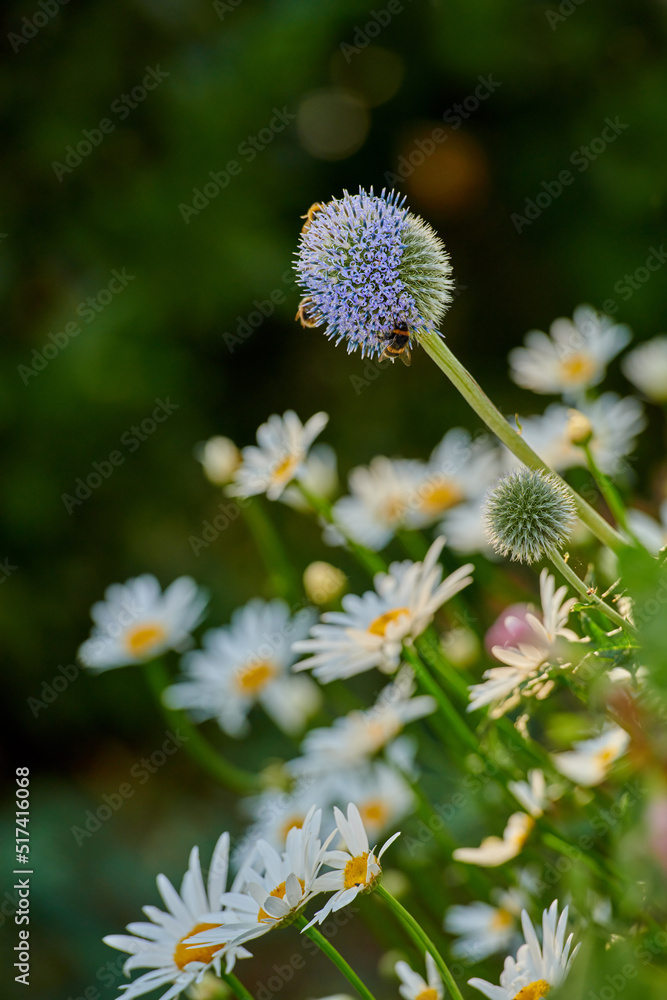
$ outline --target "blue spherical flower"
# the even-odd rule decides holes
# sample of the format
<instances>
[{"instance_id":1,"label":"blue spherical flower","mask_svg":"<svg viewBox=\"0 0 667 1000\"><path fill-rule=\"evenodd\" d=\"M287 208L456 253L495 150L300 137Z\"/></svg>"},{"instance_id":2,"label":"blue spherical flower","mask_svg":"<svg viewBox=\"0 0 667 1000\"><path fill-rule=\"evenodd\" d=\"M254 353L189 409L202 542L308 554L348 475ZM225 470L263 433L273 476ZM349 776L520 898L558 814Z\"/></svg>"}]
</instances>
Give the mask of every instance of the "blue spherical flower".
<instances>
[{"instance_id":1,"label":"blue spherical flower","mask_svg":"<svg viewBox=\"0 0 667 1000\"><path fill-rule=\"evenodd\" d=\"M391 334L398 327L408 331L411 338L418 340L420 332L437 328L452 298L453 283L449 256L442 242L430 226L407 210L404 199L395 192L378 196L360 189L359 193L312 206L302 231L295 268L299 285L304 292L298 315L306 326L326 325L325 334L338 343L346 338L349 353L360 347L362 356L382 353Z\"/></svg>"}]
</instances>

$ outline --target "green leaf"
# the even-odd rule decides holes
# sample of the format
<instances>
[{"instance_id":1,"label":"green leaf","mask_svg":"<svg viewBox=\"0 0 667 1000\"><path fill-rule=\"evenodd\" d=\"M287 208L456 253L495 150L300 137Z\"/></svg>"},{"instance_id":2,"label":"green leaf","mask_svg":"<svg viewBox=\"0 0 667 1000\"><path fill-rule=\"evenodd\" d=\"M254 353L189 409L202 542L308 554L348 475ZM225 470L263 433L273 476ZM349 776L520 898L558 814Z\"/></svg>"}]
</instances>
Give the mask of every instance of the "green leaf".
<instances>
[{"instance_id":1,"label":"green leaf","mask_svg":"<svg viewBox=\"0 0 667 1000\"><path fill-rule=\"evenodd\" d=\"M663 565L645 551L629 547L622 550L619 556L620 567L623 581L633 602L633 617L637 627L642 654L642 660L646 665L655 684L659 687L667 690L667 566Z\"/></svg>"}]
</instances>

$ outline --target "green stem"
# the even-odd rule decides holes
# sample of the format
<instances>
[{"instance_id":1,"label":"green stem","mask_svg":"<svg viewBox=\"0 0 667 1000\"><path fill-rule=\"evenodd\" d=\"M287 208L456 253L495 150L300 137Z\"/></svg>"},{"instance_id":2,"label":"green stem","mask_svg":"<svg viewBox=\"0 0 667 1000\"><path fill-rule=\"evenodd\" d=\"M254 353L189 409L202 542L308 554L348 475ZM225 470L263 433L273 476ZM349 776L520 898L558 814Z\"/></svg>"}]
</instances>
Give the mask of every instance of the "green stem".
<instances>
[{"instance_id":1,"label":"green stem","mask_svg":"<svg viewBox=\"0 0 667 1000\"><path fill-rule=\"evenodd\" d=\"M629 636L636 636L636 631L633 625L594 593L590 592L585 583L577 576L561 554L553 549L547 554L552 563L571 586L585 599L594 603L606 617L616 625L621 627Z\"/></svg>"},{"instance_id":2,"label":"green stem","mask_svg":"<svg viewBox=\"0 0 667 1000\"><path fill-rule=\"evenodd\" d=\"M381 572L386 571L386 564L378 554L351 540L339 526L335 520L331 506L327 500L314 494L300 482L295 483L304 497L304 498L313 509L330 524L336 528L346 539L347 546L371 575Z\"/></svg>"},{"instance_id":3,"label":"green stem","mask_svg":"<svg viewBox=\"0 0 667 1000\"><path fill-rule=\"evenodd\" d=\"M201 734L188 717L185 712L167 707L162 700L163 692L171 682L164 663L158 659L146 664L146 671L150 686L168 724L179 731L184 747L190 755L205 771L230 790L239 794L247 794L258 791L263 787L260 778L254 774L241 769L227 761L218 752Z\"/></svg>"},{"instance_id":4,"label":"green stem","mask_svg":"<svg viewBox=\"0 0 667 1000\"><path fill-rule=\"evenodd\" d=\"M580 446L584 452L588 468L617 523L634 542L639 548L645 548L636 535L629 526L626 509L618 489L609 477L599 469L594 457L589 443Z\"/></svg>"},{"instance_id":5,"label":"green stem","mask_svg":"<svg viewBox=\"0 0 667 1000\"><path fill-rule=\"evenodd\" d=\"M579 517L600 541L616 552L625 544L621 536L578 494L534 452L520 434L514 430L466 369L449 349L436 331L429 331L420 335L420 345L447 376L477 414L494 434L529 468L544 470L555 476L565 488L575 504Z\"/></svg>"},{"instance_id":6,"label":"green stem","mask_svg":"<svg viewBox=\"0 0 667 1000\"><path fill-rule=\"evenodd\" d=\"M471 730L462 719L442 688L431 676L421 659L411 647L404 646L404 657L414 670L416 678L426 692L432 696L437 702L441 712L447 724L458 736L468 749L476 753L479 749L479 741Z\"/></svg>"},{"instance_id":7,"label":"green stem","mask_svg":"<svg viewBox=\"0 0 667 1000\"><path fill-rule=\"evenodd\" d=\"M360 978L332 944L314 927L305 930L308 922L304 916L298 916L296 924L302 928L304 933L309 937L341 972L364 1000L375 1000L374 996L368 989Z\"/></svg>"},{"instance_id":8,"label":"green stem","mask_svg":"<svg viewBox=\"0 0 667 1000\"><path fill-rule=\"evenodd\" d=\"M222 981L226 983L232 990L235 996L240 1000L254 1000L253 996L233 973L226 973L222 972L221 977Z\"/></svg>"},{"instance_id":9,"label":"green stem","mask_svg":"<svg viewBox=\"0 0 667 1000\"><path fill-rule=\"evenodd\" d=\"M245 520L268 571L273 591L279 596L294 604L298 603L300 596L300 588L293 568L283 546L282 541L260 499L254 498L241 507Z\"/></svg>"},{"instance_id":10,"label":"green stem","mask_svg":"<svg viewBox=\"0 0 667 1000\"><path fill-rule=\"evenodd\" d=\"M429 545L423 534L421 532L399 529L396 533L397 538L405 550L410 559L417 561L423 561L428 551Z\"/></svg>"},{"instance_id":11,"label":"green stem","mask_svg":"<svg viewBox=\"0 0 667 1000\"><path fill-rule=\"evenodd\" d=\"M380 884L375 890L385 902L394 912L410 936L420 949L429 952L434 960L443 981L450 993L453 1000L463 1000L462 995L447 965L426 933L415 919L402 905L399 901Z\"/></svg>"}]
</instances>

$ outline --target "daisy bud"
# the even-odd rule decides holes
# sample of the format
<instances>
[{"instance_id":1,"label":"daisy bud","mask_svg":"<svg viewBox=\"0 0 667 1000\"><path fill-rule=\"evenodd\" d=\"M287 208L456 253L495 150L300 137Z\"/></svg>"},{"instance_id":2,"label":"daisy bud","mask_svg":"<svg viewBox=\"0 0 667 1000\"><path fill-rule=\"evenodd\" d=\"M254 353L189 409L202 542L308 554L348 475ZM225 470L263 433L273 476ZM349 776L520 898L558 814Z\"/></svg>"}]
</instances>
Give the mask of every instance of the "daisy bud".
<instances>
[{"instance_id":1,"label":"daisy bud","mask_svg":"<svg viewBox=\"0 0 667 1000\"><path fill-rule=\"evenodd\" d=\"M188 1000L226 1000L231 996L225 984L215 975L211 972L205 972L203 979L199 982L195 982L190 988L187 993Z\"/></svg>"},{"instance_id":2,"label":"daisy bud","mask_svg":"<svg viewBox=\"0 0 667 1000\"><path fill-rule=\"evenodd\" d=\"M480 643L476 635L471 629L460 627L452 630L441 637L441 645L448 660L456 666L462 668L469 666L477 660L480 650Z\"/></svg>"},{"instance_id":3,"label":"daisy bud","mask_svg":"<svg viewBox=\"0 0 667 1000\"><path fill-rule=\"evenodd\" d=\"M593 428L590 420L585 414L578 410L571 408L568 412L568 419L566 427L566 436L570 443L576 446L584 446L589 443L593 435Z\"/></svg>"},{"instance_id":4,"label":"daisy bud","mask_svg":"<svg viewBox=\"0 0 667 1000\"><path fill-rule=\"evenodd\" d=\"M326 605L341 596L345 589L347 581L346 575L338 568L324 561L316 561L307 566L303 575L304 589L309 600L316 605Z\"/></svg>"},{"instance_id":5,"label":"daisy bud","mask_svg":"<svg viewBox=\"0 0 667 1000\"><path fill-rule=\"evenodd\" d=\"M298 282L307 301L307 326L326 326L325 335L336 342L347 340L348 352L361 348L362 356L382 354L387 340L398 327L417 340L420 332L437 328L452 300L453 284L449 256L442 242L430 226L407 210L403 198L394 192L379 195L361 189L355 196L344 192L343 197L318 206L300 238L295 267Z\"/></svg>"},{"instance_id":6,"label":"daisy bud","mask_svg":"<svg viewBox=\"0 0 667 1000\"><path fill-rule=\"evenodd\" d=\"M411 887L408 879L403 872L396 869L384 870L382 877L382 885L396 898L401 898L405 896L409 893Z\"/></svg>"},{"instance_id":7,"label":"daisy bud","mask_svg":"<svg viewBox=\"0 0 667 1000\"><path fill-rule=\"evenodd\" d=\"M211 482L217 485L225 485L232 481L235 473L242 461L240 451L232 440L223 436L214 436L207 441L197 446L195 450L195 457L202 464L204 473Z\"/></svg>"},{"instance_id":8,"label":"daisy bud","mask_svg":"<svg viewBox=\"0 0 667 1000\"><path fill-rule=\"evenodd\" d=\"M566 490L555 477L540 470L522 468L501 479L497 486L487 494L484 505L484 519L486 533L496 552L522 562L532 563L554 549L559 550L565 544L575 520L575 506Z\"/></svg>"}]
</instances>

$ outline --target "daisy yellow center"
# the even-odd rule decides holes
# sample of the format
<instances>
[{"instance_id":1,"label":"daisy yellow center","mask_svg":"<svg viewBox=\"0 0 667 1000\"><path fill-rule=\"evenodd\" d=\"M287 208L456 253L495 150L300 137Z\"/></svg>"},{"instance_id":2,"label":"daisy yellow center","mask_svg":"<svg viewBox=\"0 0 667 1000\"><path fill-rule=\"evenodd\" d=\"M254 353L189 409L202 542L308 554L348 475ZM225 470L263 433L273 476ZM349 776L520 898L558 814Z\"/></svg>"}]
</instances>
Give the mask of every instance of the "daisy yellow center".
<instances>
[{"instance_id":1,"label":"daisy yellow center","mask_svg":"<svg viewBox=\"0 0 667 1000\"><path fill-rule=\"evenodd\" d=\"M390 525L401 521L405 514L406 506L403 500L398 498L391 498L386 501L382 508L383 517Z\"/></svg>"},{"instance_id":2,"label":"daisy yellow center","mask_svg":"<svg viewBox=\"0 0 667 1000\"><path fill-rule=\"evenodd\" d=\"M533 818L526 815L525 820L525 825L515 834L514 841L519 847L523 847L527 840L535 825L535 822Z\"/></svg>"},{"instance_id":3,"label":"daisy yellow center","mask_svg":"<svg viewBox=\"0 0 667 1000\"><path fill-rule=\"evenodd\" d=\"M384 802L380 799L374 799L367 802L359 807L359 811L363 822L368 825L382 827L386 825L389 817L388 810Z\"/></svg>"},{"instance_id":4,"label":"daisy yellow center","mask_svg":"<svg viewBox=\"0 0 667 1000\"><path fill-rule=\"evenodd\" d=\"M292 478L293 473L299 464L299 459L295 456L287 454L274 466L270 477L275 481L279 482Z\"/></svg>"},{"instance_id":5,"label":"daisy yellow center","mask_svg":"<svg viewBox=\"0 0 667 1000\"><path fill-rule=\"evenodd\" d=\"M595 754L595 760L601 767L606 768L612 764L615 758L615 752L610 749L603 749Z\"/></svg>"},{"instance_id":6,"label":"daisy yellow center","mask_svg":"<svg viewBox=\"0 0 667 1000\"><path fill-rule=\"evenodd\" d=\"M281 826L281 833L283 841L286 841L287 837L291 829L300 829L303 824L303 816L294 815L288 818Z\"/></svg>"},{"instance_id":7,"label":"daisy yellow center","mask_svg":"<svg viewBox=\"0 0 667 1000\"><path fill-rule=\"evenodd\" d=\"M261 661L238 669L236 673L235 680L237 687L242 694L253 696L258 694L275 676L277 671L274 665L268 661Z\"/></svg>"},{"instance_id":8,"label":"daisy yellow center","mask_svg":"<svg viewBox=\"0 0 667 1000\"><path fill-rule=\"evenodd\" d=\"M491 928L496 931L502 931L512 926L514 922L514 918L510 912L502 908L498 908L494 914L491 921Z\"/></svg>"},{"instance_id":9,"label":"daisy yellow center","mask_svg":"<svg viewBox=\"0 0 667 1000\"><path fill-rule=\"evenodd\" d=\"M125 633L124 642L129 653L134 657L142 658L148 655L163 643L167 636L167 631L161 623L141 623L131 628Z\"/></svg>"},{"instance_id":10,"label":"daisy yellow center","mask_svg":"<svg viewBox=\"0 0 667 1000\"><path fill-rule=\"evenodd\" d=\"M385 613L376 618L368 627L368 632L373 635L384 637L388 626L402 617L409 614L409 609L404 607L392 610Z\"/></svg>"},{"instance_id":11,"label":"daisy yellow center","mask_svg":"<svg viewBox=\"0 0 667 1000\"><path fill-rule=\"evenodd\" d=\"M173 954L173 962L182 971L189 962L199 962L207 964L211 961L216 953L222 949L224 943L218 943L212 946L188 947L185 943L187 939L198 933L221 926L214 923L198 923L189 933L179 940Z\"/></svg>"},{"instance_id":12,"label":"daisy yellow center","mask_svg":"<svg viewBox=\"0 0 667 1000\"><path fill-rule=\"evenodd\" d=\"M463 494L457 484L452 481L445 481L431 490L424 497L421 505L424 510L430 513L439 513L447 510L461 502L463 498Z\"/></svg>"},{"instance_id":13,"label":"daisy yellow center","mask_svg":"<svg viewBox=\"0 0 667 1000\"><path fill-rule=\"evenodd\" d=\"M420 992L415 998L415 1000L438 1000L438 994L435 988L428 988Z\"/></svg>"},{"instance_id":14,"label":"daisy yellow center","mask_svg":"<svg viewBox=\"0 0 667 1000\"><path fill-rule=\"evenodd\" d=\"M574 352L561 361L561 367L564 374L567 378L574 382L579 382L586 381L596 373L596 365L590 356L581 352Z\"/></svg>"},{"instance_id":15,"label":"daisy yellow center","mask_svg":"<svg viewBox=\"0 0 667 1000\"><path fill-rule=\"evenodd\" d=\"M367 884L367 876L368 856L369 852L366 852L360 856L354 857L346 864L344 871L344 887L347 889L360 886Z\"/></svg>"},{"instance_id":16,"label":"daisy yellow center","mask_svg":"<svg viewBox=\"0 0 667 1000\"><path fill-rule=\"evenodd\" d=\"M551 986L546 980L540 980L532 983L521 989L514 998L514 1000L541 1000L549 993Z\"/></svg>"},{"instance_id":17,"label":"daisy yellow center","mask_svg":"<svg viewBox=\"0 0 667 1000\"><path fill-rule=\"evenodd\" d=\"M368 742L371 748L376 750L383 746L393 735L397 734L400 728L394 724L388 725L386 721L382 722L376 721L367 723L366 734Z\"/></svg>"},{"instance_id":18,"label":"daisy yellow center","mask_svg":"<svg viewBox=\"0 0 667 1000\"><path fill-rule=\"evenodd\" d=\"M286 894L286 883L284 881L271 891L269 895L277 898L284 899ZM263 909L260 907L257 919L259 923L267 919L275 919ZM299 879L299 883L303 892L304 889L304 884L303 880Z\"/></svg>"}]
</instances>

